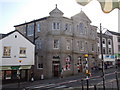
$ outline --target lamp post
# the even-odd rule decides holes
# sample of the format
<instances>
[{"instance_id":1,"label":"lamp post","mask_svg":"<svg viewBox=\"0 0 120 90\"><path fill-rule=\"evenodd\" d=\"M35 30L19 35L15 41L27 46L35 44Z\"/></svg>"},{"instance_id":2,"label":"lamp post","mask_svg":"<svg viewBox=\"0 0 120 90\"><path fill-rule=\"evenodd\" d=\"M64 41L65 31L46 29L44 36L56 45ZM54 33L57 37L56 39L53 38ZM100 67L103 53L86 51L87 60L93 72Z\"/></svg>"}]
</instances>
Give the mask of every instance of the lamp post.
<instances>
[{"instance_id":1,"label":"lamp post","mask_svg":"<svg viewBox=\"0 0 120 90\"><path fill-rule=\"evenodd\" d=\"M100 22L100 41L101 53L102 66L102 71L103 83L103 89L105 90L105 77L104 72L105 74L104 69L104 63L103 54L103 50L102 37L102 27Z\"/></svg>"},{"instance_id":2,"label":"lamp post","mask_svg":"<svg viewBox=\"0 0 120 90\"><path fill-rule=\"evenodd\" d=\"M118 73L117 72L118 66L116 62L116 69L115 73L117 86L117 90L119 90L119 86ZM115 59L117 63L117 58L115 58Z\"/></svg>"}]
</instances>

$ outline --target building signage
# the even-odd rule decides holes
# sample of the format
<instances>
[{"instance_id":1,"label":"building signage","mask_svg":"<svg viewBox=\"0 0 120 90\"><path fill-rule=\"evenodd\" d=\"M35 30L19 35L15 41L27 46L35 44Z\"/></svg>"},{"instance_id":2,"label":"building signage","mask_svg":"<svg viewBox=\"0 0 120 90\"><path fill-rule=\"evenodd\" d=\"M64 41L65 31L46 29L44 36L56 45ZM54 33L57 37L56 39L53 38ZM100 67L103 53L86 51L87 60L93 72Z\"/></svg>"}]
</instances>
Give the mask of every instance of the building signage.
<instances>
[{"instance_id":1,"label":"building signage","mask_svg":"<svg viewBox=\"0 0 120 90\"><path fill-rule=\"evenodd\" d=\"M19 70L20 66L11 66L11 69L14 70Z\"/></svg>"}]
</instances>

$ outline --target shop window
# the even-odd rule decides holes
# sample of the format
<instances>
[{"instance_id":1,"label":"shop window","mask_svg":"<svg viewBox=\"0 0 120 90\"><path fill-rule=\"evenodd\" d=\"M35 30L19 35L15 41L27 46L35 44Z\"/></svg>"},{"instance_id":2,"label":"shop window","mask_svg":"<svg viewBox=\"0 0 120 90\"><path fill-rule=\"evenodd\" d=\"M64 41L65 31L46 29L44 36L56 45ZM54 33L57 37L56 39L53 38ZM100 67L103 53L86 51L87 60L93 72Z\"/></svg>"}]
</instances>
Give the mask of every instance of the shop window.
<instances>
[{"instance_id":1,"label":"shop window","mask_svg":"<svg viewBox=\"0 0 120 90\"><path fill-rule=\"evenodd\" d=\"M66 57L65 62L65 66L64 70L70 70L71 64L71 56L67 56L69 57Z\"/></svg>"},{"instance_id":2,"label":"shop window","mask_svg":"<svg viewBox=\"0 0 120 90\"><path fill-rule=\"evenodd\" d=\"M11 71L6 71L5 79L11 79Z\"/></svg>"},{"instance_id":3,"label":"shop window","mask_svg":"<svg viewBox=\"0 0 120 90\"><path fill-rule=\"evenodd\" d=\"M17 70L13 70L12 73L12 79L17 79Z\"/></svg>"}]
</instances>

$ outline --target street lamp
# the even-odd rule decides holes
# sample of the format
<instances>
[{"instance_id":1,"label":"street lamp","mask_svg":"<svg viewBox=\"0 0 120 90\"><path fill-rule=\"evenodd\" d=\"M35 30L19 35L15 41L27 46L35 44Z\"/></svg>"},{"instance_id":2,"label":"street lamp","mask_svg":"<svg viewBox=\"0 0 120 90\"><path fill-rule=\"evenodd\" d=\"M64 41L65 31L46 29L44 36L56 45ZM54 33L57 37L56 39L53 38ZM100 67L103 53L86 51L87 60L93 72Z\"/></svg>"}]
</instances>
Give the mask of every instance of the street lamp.
<instances>
[{"instance_id":1,"label":"street lamp","mask_svg":"<svg viewBox=\"0 0 120 90\"><path fill-rule=\"evenodd\" d=\"M104 73L105 75L104 68L104 63L103 54L103 50L102 37L102 27L100 22L100 29L98 28L100 31L100 41L101 53L102 66L102 71L103 83L103 89L105 90L105 77ZM107 28L103 28L103 30L105 29Z\"/></svg>"}]
</instances>

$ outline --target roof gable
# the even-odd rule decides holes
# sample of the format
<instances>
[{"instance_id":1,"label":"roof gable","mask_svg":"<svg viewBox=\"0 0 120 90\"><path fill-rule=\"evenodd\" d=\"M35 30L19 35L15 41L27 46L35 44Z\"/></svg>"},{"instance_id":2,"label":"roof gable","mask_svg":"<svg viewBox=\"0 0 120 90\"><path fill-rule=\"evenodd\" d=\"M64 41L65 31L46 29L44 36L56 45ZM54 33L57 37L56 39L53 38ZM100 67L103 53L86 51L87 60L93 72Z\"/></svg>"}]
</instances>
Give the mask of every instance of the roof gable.
<instances>
[{"instance_id":1,"label":"roof gable","mask_svg":"<svg viewBox=\"0 0 120 90\"><path fill-rule=\"evenodd\" d=\"M12 34L16 32L17 32L28 41L32 44L34 44L34 43L30 41L30 40L17 30L15 30L13 31L8 33L4 35L4 37L0 40L2 40Z\"/></svg>"},{"instance_id":2,"label":"roof gable","mask_svg":"<svg viewBox=\"0 0 120 90\"><path fill-rule=\"evenodd\" d=\"M105 34L114 35L120 36L120 33L107 30L105 33Z\"/></svg>"},{"instance_id":3,"label":"roof gable","mask_svg":"<svg viewBox=\"0 0 120 90\"><path fill-rule=\"evenodd\" d=\"M57 8L57 4L56 7L56 8L52 10L49 14L51 15L49 16L56 17L62 17L64 13L60 10Z\"/></svg>"},{"instance_id":4,"label":"roof gable","mask_svg":"<svg viewBox=\"0 0 120 90\"><path fill-rule=\"evenodd\" d=\"M81 10L81 12L71 17L72 18L76 19L77 20L83 20L88 22L91 23L91 21L85 13Z\"/></svg>"}]
</instances>

